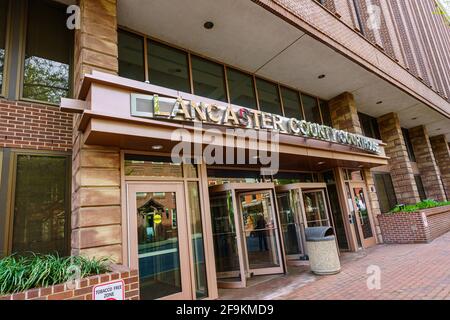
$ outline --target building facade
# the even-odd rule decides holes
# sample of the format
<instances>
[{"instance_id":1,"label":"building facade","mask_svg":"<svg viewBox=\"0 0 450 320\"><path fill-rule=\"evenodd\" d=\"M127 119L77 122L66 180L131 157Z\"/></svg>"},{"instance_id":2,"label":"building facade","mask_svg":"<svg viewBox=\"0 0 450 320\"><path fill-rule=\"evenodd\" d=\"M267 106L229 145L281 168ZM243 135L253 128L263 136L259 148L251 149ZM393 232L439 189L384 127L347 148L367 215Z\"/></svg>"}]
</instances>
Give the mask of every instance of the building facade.
<instances>
[{"instance_id":1,"label":"building facade","mask_svg":"<svg viewBox=\"0 0 450 320\"><path fill-rule=\"evenodd\" d=\"M199 1L91 0L67 1L25 0L0 0L0 256L31 252L111 257L114 262L139 270L141 299L187 299L218 298L218 288L240 288L259 275L284 273L307 258L304 235L305 227L332 226L340 251L357 251L384 241L376 218L399 204L412 204L424 199L447 200L450 193L450 53L450 21L434 0L332 0L318 1L267 0Z\"/></svg>"}]
</instances>

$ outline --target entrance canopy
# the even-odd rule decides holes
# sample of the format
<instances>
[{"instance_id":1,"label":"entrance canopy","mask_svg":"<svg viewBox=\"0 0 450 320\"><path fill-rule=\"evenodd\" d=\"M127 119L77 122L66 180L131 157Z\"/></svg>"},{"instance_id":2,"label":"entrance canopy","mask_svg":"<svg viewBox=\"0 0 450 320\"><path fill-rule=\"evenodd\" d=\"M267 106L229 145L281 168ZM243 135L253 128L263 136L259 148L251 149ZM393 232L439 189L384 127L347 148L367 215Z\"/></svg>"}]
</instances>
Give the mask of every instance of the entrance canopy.
<instances>
[{"instance_id":1,"label":"entrance canopy","mask_svg":"<svg viewBox=\"0 0 450 320\"><path fill-rule=\"evenodd\" d=\"M64 110L81 114L76 123L77 128L84 133L82 142L86 144L112 146L130 150L148 151L157 150L164 153L170 153L180 140L191 134L192 150L196 144L202 154L212 146L229 149L223 151L223 162L232 149L236 157L242 151L248 160L245 164L258 166L258 158L262 153L279 155L279 169L318 171L339 166L357 168L369 168L388 164L384 153L382 141L372 140L377 146L376 152L362 148L362 144L351 144L352 138L348 137L343 140L333 140L329 135L313 137L285 132L280 133L276 140L269 140L267 144L253 144L247 139L242 146L237 141L241 132L230 130L235 127L206 123L199 128L195 122L162 119L162 120L133 115L133 111L140 108L133 105L133 96L140 93L150 97L157 94L160 101L169 98L203 102L208 105L218 104L217 101L165 88L104 73L94 71L93 75L86 75L83 82L79 100L63 99L60 106ZM211 128L221 139L210 139ZM196 139L200 136L201 140Z\"/></svg>"}]
</instances>

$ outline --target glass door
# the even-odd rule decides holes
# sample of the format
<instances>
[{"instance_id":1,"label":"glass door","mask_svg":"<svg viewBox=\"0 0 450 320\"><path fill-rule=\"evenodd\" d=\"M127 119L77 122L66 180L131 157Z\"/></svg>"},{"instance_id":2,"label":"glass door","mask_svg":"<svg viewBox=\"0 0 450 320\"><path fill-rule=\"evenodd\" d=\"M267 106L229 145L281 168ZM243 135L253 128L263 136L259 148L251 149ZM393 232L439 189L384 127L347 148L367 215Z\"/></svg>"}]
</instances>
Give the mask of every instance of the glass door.
<instances>
[{"instance_id":1,"label":"glass door","mask_svg":"<svg viewBox=\"0 0 450 320\"><path fill-rule=\"evenodd\" d=\"M192 299L189 256L188 247L187 215L185 205L185 199L183 183L176 182L172 183L164 183L152 182L152 184L127 184L129 227L129 237L130 267L139 269L141 299Z\"/></svg>"},{"instance_id":2,"label":"glass door","mask_svg":"<svg viewBox=\"0 0 450 320\"><path fill-rule=\"evenodd\" d=\"M369 209L367 204L365 186L361 184L357 184L351 183L350 185L351 193L355 215L356 224L358 229L358 233L359 241L362 242L363 247L368 247L376 244L376 241L372 227L372 224L369 213Z\"/></svg>"},{"instance_id":3,"label":"glass door","mask_svg":"<svg viewBox=\"0 0 450 320\"><path fill-rule=\"evenodd\" d=\"M279 273L283 272L281 249L279 241L278 226L275 205L273 199L271 190L247 192L238 194L240 214L242 222L242 229L244 248L248 270L251 275L255 275Z\"/></svg>"},{"instance_id":4,"label":"glass door","mask_svg":"<svg viewBox=\"0 0 450 320\"><path fill-rule=\"evenodd\" d=\"M304 212L305 215L306 227L331 226L329 218L328 209L325 200L325 195L324 190L310 190L302 192L303 196Z\"/></svg>"}]
</instances>

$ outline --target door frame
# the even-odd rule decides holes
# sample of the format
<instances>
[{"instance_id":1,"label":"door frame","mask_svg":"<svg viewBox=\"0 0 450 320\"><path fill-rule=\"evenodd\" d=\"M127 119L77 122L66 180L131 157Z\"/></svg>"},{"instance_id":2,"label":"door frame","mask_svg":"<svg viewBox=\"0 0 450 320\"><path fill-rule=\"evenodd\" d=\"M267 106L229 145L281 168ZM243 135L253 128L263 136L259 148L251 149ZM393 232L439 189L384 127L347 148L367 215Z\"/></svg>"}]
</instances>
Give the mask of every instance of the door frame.
<instances>
[{"instance_id":1,"label":"door frame","mask_svg":"<svg viewBox=\"0 0 450 320\"><path fill-rule=\"evenodd\" d=\"M193 299L192 277L190 257L191 256L188 244L190 240L188 215L185 200L184 182L173 182L148 181L144 182L127 182L125 186L126 190L126 203L128 234L128 266L139 271L139 263L137 241L137 222L135 213L136 207L136 193L141 192L176 192L177 217L178 243L179 252L181 287L181 292L158 298L158 300L180 300ZM185 270L190 272L183 272Z\"/></svg>"},{"instance_id":2,"label":"door frame","mask_svg":"<svg viewBox=\"0 0 450 320\"><path fill-rule=\"evenodd\" d=\"M360 237L363 248L367 248L376 245L376 235L372 213L365 182L359 182L349 181L350 193L351 193L352 201L354 207L356 220L356 228L355 232L358 232ZM360 188L363 190L364 198L370 224L372 235L372 237L365 239L363 233L360 215L358 213L359 210L354 198L354 188Z\"/></svg>"},{"instance_id":3,"label":"door frame","mask_svg":"<svg viewBox=\"0 0 450 320\"><path fill-rule=\"evenodd\" d=\"M240 221L241 231L240 237L242 237L241 243L243 244L243 250L246 268L248 275L245 275L248 277L252 275L261 275L278 274L284 272L283 263L283 253L281 249L280 238L280 233L277 214L276 205L274 202L274 195L272 189L260 189L262 190L246 191L241 192L236 190L236 197L239 202L235 203L239 203L238 212L236 216ZM240 198L243 195L249 195L261 193L265 192L269 193L272 204L271 212L273 216L275 225L273 230L275 231L276 248L279 260L280 267L263 268L253 269L250 268L249 258L244 227L242 208Z\"/></svg>"}]
</instances>

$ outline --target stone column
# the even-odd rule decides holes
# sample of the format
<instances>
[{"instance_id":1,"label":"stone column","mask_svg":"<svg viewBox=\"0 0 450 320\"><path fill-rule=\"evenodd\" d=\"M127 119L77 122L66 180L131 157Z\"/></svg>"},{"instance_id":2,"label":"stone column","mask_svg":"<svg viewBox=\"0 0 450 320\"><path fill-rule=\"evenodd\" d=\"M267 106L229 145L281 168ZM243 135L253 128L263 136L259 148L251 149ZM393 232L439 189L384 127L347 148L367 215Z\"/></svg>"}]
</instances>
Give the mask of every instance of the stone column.
<instances>
[{"instance_id":1,"label":"stone column","mask_svg":"<svg viewBox=\"0 0 450 320\"><path fill-rule=\"evenodd\" d=\"M409 133L415 156L418 168L420 172L427 198L433 199L439 201L444 201L446 198L444 188L443 188L440 176L441 174L436 162L432 149L427 130L423 125L409 129Z\"/></svg>"},{"instance_id":2,"label":"stone column","mask_svg":"<svg viewBox=\"0 0 450 320\"><path fill-rule=\"evenodd\" d=\"M389 162L392 179L398 202L402 204L413 204L419 202L420 198L415 181L412 167L409 159L398 116L396 113L390 113L377 118L380 130L381 137L384 143L386 143L385 150L386 155L390 157Z\"/></svg>"},{"instance_id":3,"label":"stone column","mask_svg":"<svg viewBox=\"0 0 450 320\"><path fill-rule=\"evenodd\" d=\"M357 110L353 95L349 92L345 92L332 99L328 103L329 105L332 122L333 127L337 129L344 130L349 132L358 134L362 134L361 127Z\"/></svg>"},{"instance_id":4,"label":"stone column","mask_svg":"<svg viewBox=\"0 0 450 320\"><path fill-rule=\"evenodd\" d=\"M450 199L450 148L445 135L439 135L430 138L430 141L435 159L438 166L440 170L442 181L446 195L447 199Z\"/></svg>"},{"instance_id":5,"label":"stone column","mask_svg":"<svg viewBox=\"0 0 450 320\"><path fill-rule=\"evenodd\" d=\"M83 144L83 133L79 132L74 127L73 141L72 192L72 254L101 257L106 256L113 258L116 263L122 263L121 193L120 164L120 150L116 148L87 145ZM75 92L77 93L84 75L90 73L94 70L116 74L118 73L117 20L117 7L116 0L80 0L79 4L81 11L81 27L75 34Z\"/></svg>"}]
</instances>

